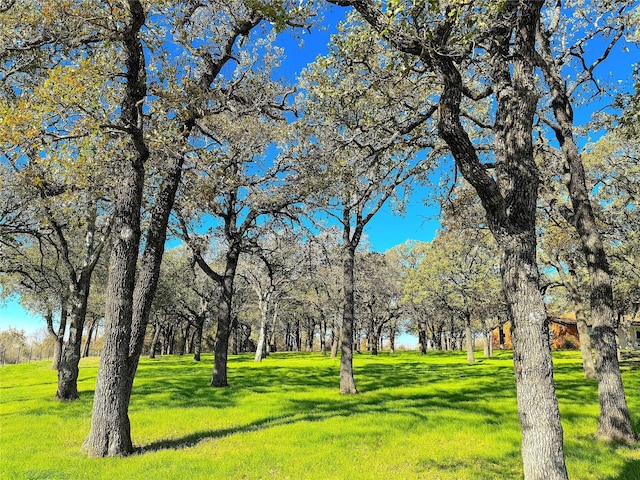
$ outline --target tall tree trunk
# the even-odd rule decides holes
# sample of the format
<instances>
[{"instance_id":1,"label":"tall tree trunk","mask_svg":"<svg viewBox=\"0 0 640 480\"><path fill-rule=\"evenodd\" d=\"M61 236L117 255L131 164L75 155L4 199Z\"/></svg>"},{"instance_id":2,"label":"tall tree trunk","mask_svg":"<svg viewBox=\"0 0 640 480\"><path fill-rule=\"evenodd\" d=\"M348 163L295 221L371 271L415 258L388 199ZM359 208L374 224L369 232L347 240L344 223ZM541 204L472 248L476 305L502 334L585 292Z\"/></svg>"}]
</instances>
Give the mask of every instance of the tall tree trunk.
<instances>
[{"instance_id":1,"label":"tall tree trunk","mask_svg":"<svg viewBox=\"0 0 640 480\"><path fill-rule=\"evenodd\" d=\"M140 213L144 174L143 162L139 156L123 161L121 167L122 181L116 192L116 218L114 228L114 243L110 260L105 320L104 344L97 378L90 434L84 441L83 449L91 456L98 457L128 455L133 451L128 413L129 395L127 367L133 310L133 299L140 234Z\"/></svg>"},{"instance_id":2,"label":"tall tree trunk","mask_svg":"<svg viewBox=\"0 0 640 480\"><path fill-rule=\"evenodd\" d=\"M563 433L553 378L553 371L545 306L539 287L539 274L537 266L535 221L539 174L534 160L532 136L533 121L538 100L534 83L535 36L543 0L506 3L504 18L509 20L495 27L495 42L490 49L491 73L497 104L494 132L497 183L482 166L474 146L459 121L463 81L452 58L445 56L435 56L443 82L443 89L440 100L439 133L449 146L464 177L474 186L485 208L488 224L499 247L503 288L512 320L512 336L518 407L522 432L522 456L526 480L566 480L567 474L563 451Z\"/></svg>"},{"instance_id":3,"label":"tall tree trunk","mask_svg":"<svg viewBox=\"0 0 640 480\"><path fill-rule=\"evenodd\" d=\"M567 185L572 205L572 212L567 213L566 218L576 229L580 238L590 277L590 291L591 315L593 327L593 342L596 354L596 371L600 409L599 424L596 435L601 439L628 442L633 442L636 438L627 405L617 353L613 294L610 268L589 196L583 162L573 135L573 112L566 86L555 65L548 36L538 28L538 37L541 48L541 65L551 92L553 109L557 123L554 130L564 156Z\"/></svg>"},{"instance_id":4,"label":"tall tree trunk","mask_svg":"<svg viewBox=\"0 0 640 480\"><path fill-rule=\"evenodd\" d=\"M354 0L349 2L379 32L400 51L417 56L437 71L441 81L439 108L438 133L447 144L464 178L471 183L481 200L489 227L499 247L503 288L513 323L514 364L519 415L522 429L522 453L525 480L567 480L563 449L563 435L554 383L546 313L543 299L538 287L539 273L537 269L535 219L539 177L534 157L532 135L537 99L534 72L536 65L535 39L544 0L518 0L501 4L500 14L496 16L489 32L487 55L492 91L496 101L494 135L495 177L481 160L474 144L461 123L461 110L464 86L457 61L448 49L455 40L452 35L457 22L447 12L432 31L433 37L427 42L416 36L412 36L390 21L373 0Z\"/></svg>"},{"instance_id":5,"label":"tall tree trunk","mask_svg":"<svg viewBox=\"0 0 640 480\"><path fill-rule=\"evenodd\" d=\"M82 447L91 456L123 456L133 452L128 411L133 383L143 345L150 312L157 285L169 218L182 172L183 152L170 156L164 178L155 200L139 271L136 272L140 239L140 214L144 181L144 164L149 156L142 129L141 105L146 95L146 77L144 52L139 34L146 18L142 4L137 0L129 0L131 23L123 35L127 79L121 113L122 123L129 129L136 154L122 160L122 181L116 192L115 203L114 244L110 261L103 350L95 390L91 429ZM190 120L185 123L183 137L185 145L195 121Z\"/></svg>"},{"instance_id":6,"label":"tall tree trunk","mask_svg":"<svg viewBox=\"0 0 640 480\"><path fill-rule=\"evenodd\" d=\"M354 275L355 263L355 247L349 243L345 243L342 254L344 290L343 319L341 332L340 345L341 356L340 361L340 392L344 394L353 394L358 393L353 374L353 350L355 307L355 279Z\"/></svg>"}]
</instances>

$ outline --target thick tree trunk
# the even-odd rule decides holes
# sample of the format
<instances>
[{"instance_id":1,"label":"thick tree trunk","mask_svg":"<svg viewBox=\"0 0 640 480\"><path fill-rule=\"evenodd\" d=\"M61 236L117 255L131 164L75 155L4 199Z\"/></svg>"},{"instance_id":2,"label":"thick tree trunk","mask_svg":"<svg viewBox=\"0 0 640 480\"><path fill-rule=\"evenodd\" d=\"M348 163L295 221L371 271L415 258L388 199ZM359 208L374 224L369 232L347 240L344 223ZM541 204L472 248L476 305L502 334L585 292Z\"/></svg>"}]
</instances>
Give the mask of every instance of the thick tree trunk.
<instances>
[{"instance_id":1,"label":"thick tree trunk","mask_svg":"<svg viewBox=\"0 0 640 480\"><path fill-rule=\"evenodd\" d=\"M522 429L522 452L525 468L525 479L567 478L562 450L563 442L563 435L553 380L553 368L549 342L549 332L544 302L538 288L537 267L535 261L535 237L533 232L522 239L514 238L503 252L502 269L506 295L513 321L511 335L514 352L514 364L519 415Z\"/></svg>"},{"instance_id":2,"label":"thick tree trunk","mask_svg":"<svg viewBox=\"0 0 640 480\"><path fill-rule=\"evenodd\" d=\"M340 363L340 392L344 394L353 394L358 393L355 383L353 372L353 350L355 307L355 279L354 275L355 263L355 247L348 243L343 246L343 269L344 293L343 316L340 343L341 354Z\"/></svg>"},{"instance_id":3,"label":"thick tree trunk","mask_svg":"<svg viewBox=\"0 0 640 480\"><path fill-rule=\"evenodd\" d=\"M133 310L133 300L140 233L140 212L144 174L143 164L138 157L124 162L122 166L122 181L116 195L116 219L114 227L114 242L110 262L105 320L104 344L97 378L91 426L90 432L84 443L83 448L91 457L126 456L133 451L128 413L129 397L129 378L130 372L128 368L129 348Z\"/></svg>"},{"instance_id":4,"label":"thick tree trunk","mask_svg":"<svg viewBox=\"0 0 640 480\"><path fill-rule=\"evenodd\" d=\"M374 332L375 328L374 328L371 333L370 338L370 351L372 355L378 355L379 342L379 338L377 334Z\"/></svg>"},{"instance_id":5,"label":"thick tree trunk","mask_svg":"<svg viewBox=\"0 0 640 480\"><path fill-rule=\"evenodd\" d=\"M421 57L425 64L434 67L441 79L438 132L448 146L464 178L472 184L479 196L486 213L487 222L500 248L503 286L513 324L514 363L519 414L522 428L522 455L526 480L567 480L563 450L563 436L554 384L546 314L543 298L539 290L536 257L535 215L539 179L533 151L532 132L537 103L534 69L536 65L535 38L544 0L534 0L505 2L491 29L487 52L488 64L496 106L494 135L495 177L481 160L461 121L461 107L464 87L457 61L447 50L455 40L451 35L456 25L445 16L432 31L433 37L426 42L394 25L372 0L354 0L349 3L390 42L403 52Z\"/></svg>"},{"instance_id":6,"label":"thick tree trunk","mask_svg":"<svg viewBox=\"0 0 640 480\"><path fill-rule=\"evenodd\" d=\"M427 325L424 320L419 320L418 325L418 337L420 350L422 355L426 355L428 347L428 338Z\"/></svg>"},{"instance_id":7,"label":"thick tree trunk","mask_svg":"<svg viewBox=\"0 0 640 480\"><path fill-rule=\"evenodd\" d=\"M133 382L142 350L152 302L156 290L165 243L168 221L181 175L183 158L182 152L169 159L165 178L156 197L139 271L136 272L140 239L140 214L144 181L144 164L149 155L142 130L141 105L146 95L146 80L144 52L139 34L146 18L142 4L136 0L128 0L132 23L123 35L127 79L122 106L122 122L131 130L131 141L137 154L122 160L122 181L116 192L115 203L114 244L110 261L103 350L95 390L91 429L82 448L91 456L123 456L133 452L128 411ZM183 134L185 144L194 122L187 122Z\"/></svg>"},{"instance_id":8,"label":"thick tree trunk","mask_svg":"<svg viewBox=\"0 0 640 480\"><path fill-rule=\"evenodd\" d=\"M58 367L58 385L56 395L57 400L70 401L79 398L77 386L77 382L79 371L79 364L81 356L81 345L88 300L90 285L89 279L83 275L74 290L69 299L71 307L68 337L64 344Z\"/></svg>"},{"instance_id":9,"label":"thick tree trunk","mask_svg":"<svg viewBox=\"0 0 640 480\"><path fill-rule=\"evenodd\" d=\"M462 95L462 79L452 59L444 56L435 57L443 80L443 90L440 101L439 132L449 146L463 175L475 187L485 209L488 223L500 249L503 288L512 320L512 336L518 408L522 430L522 456L526 480L566 480L567 476L563 452L563 434L553 379L553 371L545 306L538 284L539 276L536 260L536 239L535 224L537 193L539 178L533 155L532 130L537 101L533 72L535 55L535 35L543 0L532 1L507 3L504 18L510 20L496 27L495 41L490 50L492 79L497 102L494 135L497 182L482 168L474 146L460 123L460 107Z\"/></svg>"},{"instance_id":10,"label":"thick tree trunk","mask_svg":"<svg viewBox=\"0 0 640 480\"><path fill-rule=\"evenodd\" d=\"M214 345L214 365L210 385L213 387L225 387L228 385L227 372L228 350L228 343L230 335L231 300L231 292L226 291L223 295L220 306L218 316L218 325Z\"/></svg>"},{"instance_id":11,"label":"thick tree trunk","mask_svg":"<svg viewBox=\"0 0 640 480\"><path fill-rule=\"evenodd\" d=\"M239 259L239 252L237 248L232 248L227 252L225 272L221 286L221 296L218 317L218 323L214 346L214 366L211 379L211 386L216 387L225 387L228 385L227 374L227 368L228 354L232 317L232 309L234 285L235 276Z\"/></svg>"},{"instance_id":12,"label":"thick tree trunk","mask_svg":"<svg viewBox=\"0 0 640 480\"><path fill-rule=\"evenodd\" d=\"M587 379L597 379L595 368L592 351L591 340L589 332L589 328L585 320L583 312L575 311L576 317L578 334L581 348L581 354L584 373L584 377Z\"/></svg>"},{"instance_id":13,"label":"thick tree trunk","mask_svg":"<svg viewBox=\"0 0 640 480\"><path fill-rule=\"evenodd\" d=\"M636 437L630 417L620 371L617 352L612 283L609 264L589 197L583 162L573 135L573 112L565 84L555 66L548 37L539 30L538 40L541 46L542 67L551 92L553 108L557 124L554 129L564 157L567 186L571 200L573 211L567 217L579 234L589 273L591 291L590 298L593 329L593 342L596 354L596 371L600 408L599 426L596 435L601 439L628 442L634 442Z\"/></svg>"}]
</instances>

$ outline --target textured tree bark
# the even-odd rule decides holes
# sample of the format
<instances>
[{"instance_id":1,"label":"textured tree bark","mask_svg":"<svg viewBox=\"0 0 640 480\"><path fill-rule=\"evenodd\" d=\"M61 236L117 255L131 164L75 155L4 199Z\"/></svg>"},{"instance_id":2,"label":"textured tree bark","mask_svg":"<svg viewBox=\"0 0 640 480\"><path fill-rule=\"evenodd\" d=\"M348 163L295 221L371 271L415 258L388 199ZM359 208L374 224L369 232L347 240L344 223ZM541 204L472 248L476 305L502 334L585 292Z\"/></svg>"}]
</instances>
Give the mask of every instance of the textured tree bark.
<instances>
[{"instance_id":1,"label":"textured tree bark","mask_svg":"<svg viewBox=\"0 0 640 480\"><path fill-rule=\"evenodd\" d=\"M214 346L214 366L210 386L217 387L225 387L228 385L227 374L227 368L229 341L231 331L232 313L232 306L235 276L239 259L239 245L238 248L232 248L227 252L225 272L221 284L221 296L218 315L218 324Z\"/></svg>"},{"instance_id":2,"label":"textured tree bark","mask_svg":"<svg viewBox=\"0 0 640 480\"><path fill-rule=\"evenodd\" d=\"M353 374L353 347L355 308L355 279L354 275L355 263L355 247L349 242L345 242L342 252L344 291L343 320L340 338L340 349L341 353L340 362L340 392L343 394L354 394L358 393Z\"/></svg>"},{"instance_id":3,"label":"textured tree bark","mask_svg":"<svg viewBox=\"0 0 640 480\"><path fill-rule=\"evenodd\" d=\"M596 372L600 410L599 426L595 435L601 439L633 443L636 437L630 417L622 380L617 352L611 271L586 185L586 177L583 162L573 135L573 112L565 84L555 67L548 37L538 29L538 39L541 46L541 66L550 89L553 109L557 123L554 130L562 151L565 162L565 178L572 205L572 211L566 218L576 229L581 239L582 247L590 277L590 298L593 329L593 340L596 356Z\"/></svg>"},{"instance_id":4,"label":"textured tree bark","mask_svg":"<svg viewBox=\"0 0 640 480\"><path fill-rule=\"evenodd\" d=\"M64 342L58 366L58 385L56 395L57 400L70 401L75 400L79 398L77 383L79 372L79 363L81 356L81 342L88 301L90 284L89 279L82 277L81 282L77 287L76 291L71 294L69 299L71 306L71 311L69 317L69 334L67 340Z\"/></svg>"},{"instance_id":5,"label":"textured tree bark","mask_svg":"<svg viewBox=\"0 0 640 480\"><path fill-rule=\"evenodd\" d=\"M144 166L139 156L122 162L122 182L117 190L115 203L116 217L114 228L114 243L110 260L106 309L104 341L95 391L91 428L90 432L84 443L83 448L89 456L100 457L129 455L133 450L130 434L130 424L128 416L129 395L128 382L128 374L129 343L131 336L131 324L133 312L133 300L140 233L140 211L144 178Z\"/></svg>"},{"instance_id":6,"label":"textured tree bark","mask_svg":"<svg viewBox=\"0 0 640 480\"><path fill-rule=\"evenodd\" d=\"M518 408L522 432L522 456L526 480L568 479L563 452L563 435L554 383L546 310L539 288L539 274L537 269L535 220L539 175L534 161L532 131L537 102L533 75L535 52L535 34L543 1L507 2L502 25L496 25L494 42L489 51L493 84L497 105L494 128L497 183L484 169L471 142L460 122L460 107L462 95L462 78L451 58L437 55L435 60L443 82L443 90L440 101L439 133L449 146L464 177L474 186L485 208L488 224L499 247L503 288L512 320L512 335Z\"/></svg>"},{"instance_id":7,"label":"textured tree bark","mask_svg":"<svg viewBox=\"0 0 640 480\"><path fill-rule=\"evenodd\" d=\"M91 429L82 447L90 456L124 456L133 452L128 411L134 378L140 357L152 302L155 294L165 242L168 221L181 175L183 158L182 154L171 157L167 163L165 178L156 196L139 271L137 267L140 238L140 215L145 174L144 165L149 155L142 129L141 106L146 94L146 79L144 53L139 33L146 19L142 4L136 0L129 0L131 23L124 35L123 44L127 69L127 83L125 88L121 117L123 124L129 128L132 144L136 154L125 158L121 161L122 181L116 192L115 201L114 244L110 261L103 350L96 384ZM187 122L183 134L186 141L193 123Z\"/></svg>"}]
</instances>

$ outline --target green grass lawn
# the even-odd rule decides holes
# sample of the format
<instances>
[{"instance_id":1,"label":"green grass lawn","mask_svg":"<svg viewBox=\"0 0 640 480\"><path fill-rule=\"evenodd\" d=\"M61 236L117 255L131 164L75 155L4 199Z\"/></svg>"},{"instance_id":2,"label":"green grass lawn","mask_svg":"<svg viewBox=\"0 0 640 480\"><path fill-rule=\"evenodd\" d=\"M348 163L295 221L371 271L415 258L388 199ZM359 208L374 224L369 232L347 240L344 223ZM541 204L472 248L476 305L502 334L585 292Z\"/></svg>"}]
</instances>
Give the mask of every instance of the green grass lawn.
<instances>
[{"instance_id":1,"label":"green grass lawn","mask_svg":"<svg viewBox=\"0 0 640 480\"><path fill-rule=\"evenodd\" d=\"M201 363L177 356L141 360L130 409L133 440L140 452L128 458L88 459L79 450L89 429L92 399L98 360L94 358L82 360L79 385L81 399L71 404L54 401L57 378L48 361L0 368L0 479L10 479L338 479L521 479L520 438L511 355L505 351L490 359L480 357L475 365L466 365L466 353L405 353L357 356L355 360L356 383L362 394L342 397L338 391L339 361L314 354L276 354L257 365L250 356L230 357L228 389L208 388L213 359L206 355ZM640 479L640 448L605 444L593 441L598 415L596 382L582 379L579 352L555 352L556 379L565 435L565 450L570 479ZM636 430L640 430L640 359L623 362L625 387Z\"/></svg>"}]
</instances>

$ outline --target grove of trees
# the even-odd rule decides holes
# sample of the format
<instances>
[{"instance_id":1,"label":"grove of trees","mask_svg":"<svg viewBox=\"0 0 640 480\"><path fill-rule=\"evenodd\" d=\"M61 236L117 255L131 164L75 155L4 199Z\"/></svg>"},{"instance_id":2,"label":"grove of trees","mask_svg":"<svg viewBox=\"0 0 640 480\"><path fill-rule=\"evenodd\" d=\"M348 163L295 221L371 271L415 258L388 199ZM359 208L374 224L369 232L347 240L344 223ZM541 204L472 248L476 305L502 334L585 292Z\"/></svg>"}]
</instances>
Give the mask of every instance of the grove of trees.
<instances>
[{"instance_id":1,"label":"grove of trees","mask_svg":"<svg viewBox=\"0 0 640 480\"><path fill-rule=\"evenodd\" d=\"M273 350L317 350L340 357L340 392L356 395L352 356L357 352L393 348L401 331L416 334L423 354L430 348L466 348L468 363L475 362L475 337L484 337L489 355L493 329L510 321L525 479L566 479L562 429L554 383L547 312L575 312L586 377L597 379L600 414L597 438L630 443L636 441L619 368L616 327L628 328L640 313L639 141L640 84L638 70L630 73L629 84L607 84L606 65L617 50L637 48L640 7L632 0L611 2L522 0L416 1L162 0L0 1L0 297L17 296L26 308L45 317L58 376L57 399L75 401L80 357L88 354L101 326L100 361L90 430L82 448L90 456L124 456L134 452L128 410L140 355L191 354L200 362L202 351L214 351L211 387L226 387L228 354L250 351L263 362ZM428 189L441 210L439 234L429 242L408 241L383 253L369 249L365 230L380 209L390 208L401 215L417 186ZM325 55L310 59L298 78L279 78L287 63L279 39L316 31L323 15L334 18L344 13ZM21 357L29 342L19 330L2 332L1 359Z\"/></svg>"}]
</instances>

